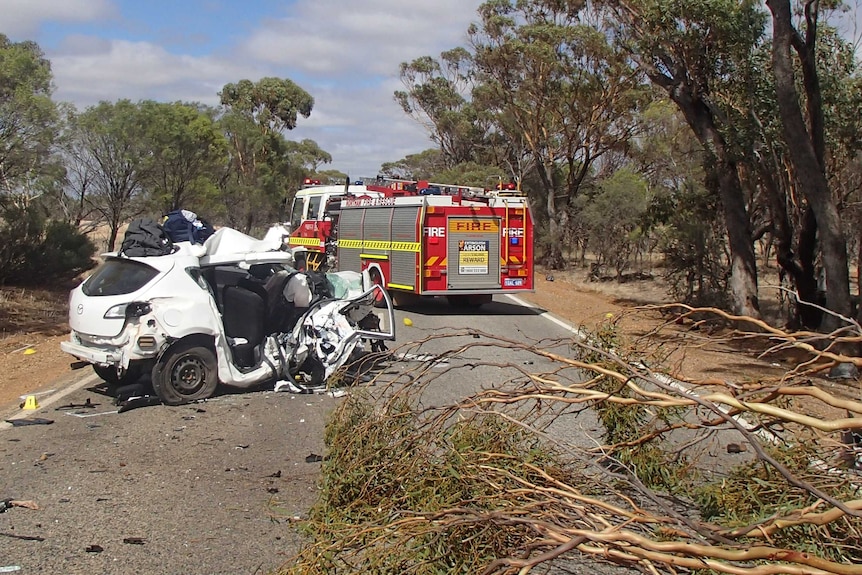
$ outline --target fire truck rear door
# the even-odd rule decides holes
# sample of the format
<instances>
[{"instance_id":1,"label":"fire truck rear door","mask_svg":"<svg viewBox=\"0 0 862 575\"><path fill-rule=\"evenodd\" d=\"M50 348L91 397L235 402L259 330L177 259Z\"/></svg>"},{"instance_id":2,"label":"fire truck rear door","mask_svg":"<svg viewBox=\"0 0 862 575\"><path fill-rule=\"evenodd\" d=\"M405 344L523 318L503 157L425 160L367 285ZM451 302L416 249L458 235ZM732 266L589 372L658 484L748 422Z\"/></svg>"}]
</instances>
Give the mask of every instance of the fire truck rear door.
<instances>
[{"instance_id":1,"label":"fire truck rear door","mask_svg":"<svg viewBox=\"0 0 862 575\"><path fill-rule=\"evenodd\" d=\"M448 230L447 250L448 270L447 281L449 289L462 290L497 289L501 287L500 252L500 219L496 217L473 217L449 217L447 222Z\"/></svg>"}]
</instances>

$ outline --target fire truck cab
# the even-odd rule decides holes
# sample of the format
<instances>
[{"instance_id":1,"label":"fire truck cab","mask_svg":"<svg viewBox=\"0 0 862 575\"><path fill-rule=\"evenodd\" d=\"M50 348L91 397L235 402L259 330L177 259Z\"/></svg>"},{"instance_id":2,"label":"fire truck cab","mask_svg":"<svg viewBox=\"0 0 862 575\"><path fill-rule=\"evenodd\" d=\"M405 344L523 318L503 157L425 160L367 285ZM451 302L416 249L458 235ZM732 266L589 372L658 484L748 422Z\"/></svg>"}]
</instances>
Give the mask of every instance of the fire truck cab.
<instances>
[{"instance_id":1,"label":"fire truck cab","mask_svg":"<svg viewBox=\"0 0 862 575\"><path fill-rule=\"evenodd\" d=\"M455 306L477 306L491 301L493 294L533 291L533 223L527 200L516 190L487 190L482 188L397 180L364 180L344 185L309 185L296 192L291 211L289 246L306 254L306 265L310 268L327 267L340 270L368 271L373 280L386 288L397 306L423 296L445 296Z\"/></svg>"}]
</instances>

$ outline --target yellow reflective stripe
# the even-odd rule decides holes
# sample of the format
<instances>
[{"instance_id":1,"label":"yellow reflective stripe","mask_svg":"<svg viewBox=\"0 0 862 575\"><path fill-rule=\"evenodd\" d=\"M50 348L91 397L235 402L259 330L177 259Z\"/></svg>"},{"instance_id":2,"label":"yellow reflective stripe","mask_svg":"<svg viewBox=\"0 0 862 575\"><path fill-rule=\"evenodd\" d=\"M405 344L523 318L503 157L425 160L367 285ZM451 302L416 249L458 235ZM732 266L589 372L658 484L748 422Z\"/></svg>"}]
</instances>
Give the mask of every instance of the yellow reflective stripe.
<instances>
[{"instance_id":1,"label":"yellow reflective stripe","mask_svg":"<svg viewBox=\"0 0 862 575\"><path fill-rule=\"evenodd\" d=\"M389 259L387 255L377 254L372 254L360 253L360 258L363 259L368 259L385 260Z\"/></svg>"},{"instance_id":2,"label":"yellow reflective stripe","mask_svg":"<svg viewBox=\"0 0 862 575\"><path fill-rule=\"evenodd\" d=\"M324 243L318 238L311 238L293 237L289 237L289 245L312 246L320 246Z\"/></svg>"},{"instance_id":3,"label":"yellow reflective stripe","mask_svg":"<svg viewBox=\"0 0 862 575\"><path fill-rule=\"evenodd\" d=\"M420 244L417 242L396 242L373 240L360 240L340 239L337 244L341 248L392 251L420 252Z\"/></svg>"},{"instance_id":4,"label":"yellow reflective stripe","mask_svg":"<svg viewBox=\"0 0 862 575\"><path fill-rule=\"evenodd\" d=\"M391 242L391 249L394 251L400 251L419 252L420 248L420 244L417 242Z\"/></svg>"},{"instance_id":5,"label":"yellow reflective stripe","mask_svg":"<svg viewBox=\"0 0 862 575\"><path fill-rule=\"evenodd\" d=\"M432 256L425 262L425 266L428 267L432 266L436 263L439 258L439 256Z\"/></svg>"},{"instance_id":6,"label":"yellow reflective stripe","mask_svg":"<svg viewBox=\"0 0 862 575\"><path fill-rule=\"evenodd\" d=\"M387 283L387 287L406 290L410 290L410 291L414 290L414 286L405 285L392 283Z\"/></svg>"}]
</instances>

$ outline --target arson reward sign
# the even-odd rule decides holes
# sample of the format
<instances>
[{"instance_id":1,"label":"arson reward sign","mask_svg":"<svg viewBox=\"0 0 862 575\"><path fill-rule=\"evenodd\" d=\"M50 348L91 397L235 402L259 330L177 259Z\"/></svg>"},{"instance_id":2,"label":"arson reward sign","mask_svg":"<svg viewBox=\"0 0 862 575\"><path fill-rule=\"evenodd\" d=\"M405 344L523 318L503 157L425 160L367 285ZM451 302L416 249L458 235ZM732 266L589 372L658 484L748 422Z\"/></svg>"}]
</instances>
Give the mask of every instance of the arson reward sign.
<instances>
[{"instance_id":1,"label":"arson reward sign","mask_svg":"<svg viewBox=\"0 0 862 575\"><path fill-rule=\"evenodd\" d=\"M458 256L459 274L489 274L489 241L485 240L460 240L458 244Z\"/></svg>"}]
</instances>

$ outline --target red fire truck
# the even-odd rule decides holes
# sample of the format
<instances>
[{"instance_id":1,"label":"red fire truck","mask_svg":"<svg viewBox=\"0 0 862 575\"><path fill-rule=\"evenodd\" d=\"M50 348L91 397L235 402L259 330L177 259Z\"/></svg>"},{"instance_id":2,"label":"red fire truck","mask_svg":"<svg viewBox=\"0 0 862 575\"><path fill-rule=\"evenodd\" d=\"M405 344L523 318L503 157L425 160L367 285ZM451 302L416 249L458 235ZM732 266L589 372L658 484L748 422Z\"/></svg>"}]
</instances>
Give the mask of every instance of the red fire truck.
<instances>
[{"instance_id":1,"label":"red fire truck","mask_svg":"<svg viewBox=\"0 0 862 575\"><path fill-rule=\"evenodd\" d=\"M397 306L420 296L446 296L453 306L476 306L490 302L493 294L534 291L533 256L533 222L526 198L516 189L487 190L483 188L437 184L431 182L376 179L338 185L307 185L296 193L291 210L290 248L305 247L306 266L313 269L323 266L338 270L368 271L374 281L386 287Z\"/></svg>"}]
</instances>

